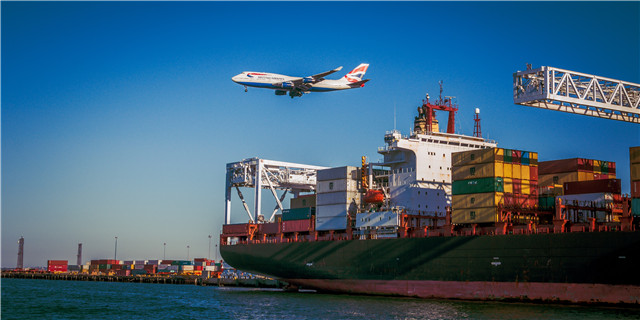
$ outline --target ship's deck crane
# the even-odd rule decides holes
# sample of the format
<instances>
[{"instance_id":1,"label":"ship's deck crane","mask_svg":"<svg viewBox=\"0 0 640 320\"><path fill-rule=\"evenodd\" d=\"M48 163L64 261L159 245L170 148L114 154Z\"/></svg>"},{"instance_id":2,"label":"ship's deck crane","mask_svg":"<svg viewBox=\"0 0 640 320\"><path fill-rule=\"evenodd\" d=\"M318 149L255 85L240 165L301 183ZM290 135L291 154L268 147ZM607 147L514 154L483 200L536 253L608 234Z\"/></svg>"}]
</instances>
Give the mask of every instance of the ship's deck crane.
<instances>
[{"instance_id":1,"label":"ship's deck crane","mask_svg":"<svg viewBox=\"0 0 640 320\"><path fill-rule=\"evenodd\" d=\"M636 123L640 123L640 84L607 78L551 67L544 66L532 70L531 65L527 65L527 70L513 73L513 95L515 104L552 110Z\"/></svg>"}]
</instances>

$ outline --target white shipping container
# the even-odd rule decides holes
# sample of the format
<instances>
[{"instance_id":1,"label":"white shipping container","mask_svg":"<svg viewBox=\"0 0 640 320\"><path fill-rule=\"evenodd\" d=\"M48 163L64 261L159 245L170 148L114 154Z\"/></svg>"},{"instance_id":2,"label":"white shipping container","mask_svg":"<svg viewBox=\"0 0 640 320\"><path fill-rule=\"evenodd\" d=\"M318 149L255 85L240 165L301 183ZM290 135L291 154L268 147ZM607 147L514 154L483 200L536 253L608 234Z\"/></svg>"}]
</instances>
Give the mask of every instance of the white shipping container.
<instances>
[{"instance_id":1,"label":"white shipping container","mask_svg":"<svg viewBox=\"0 0 640 320\"><path fill-rule=\"evenodd\" d=\"M568 205L589 206L593 206L603 208L610 204L613 200L613 193L591 193L589 194L585 194L567 195L555 197L562 199L562 203Z\"/></svg>"},{"instance_id":2,"label":"white shipping container","mask_svg":"<svg viewBox=\"0 0 640 320\"><path fill-rule=\"evenodd\" d=\"M356 180L338 179L336 180L318 181L316 185L318 194L323 193L345 191L351 191L356 192L358 187L358 181Z\"/></svg>"},{"instance_id":3,"label":"white shipping container","mask_svg":"<svg viewBox=\"0 0 640 320\"><path fill-rule=\"evenodd\" d=\"M148 260L147 263L147 265L159 265L160 261L161 260Z\"/></svg>"},{"instance_id":4,"label":"white shipping container","mask_svg":"<svg viewBox=\"0 0 640 320\"><path fill-rule=\"evenodd\" d=\"M317 181L324 181L329 180L344 179L348 178L353 180L357 180L357 172L358 168L351 166L345 166L341 167L337 167L317 171Z\"/></svg>"},{"instance_id":5,"label":"white shipping container","mask_svg":"<svg viewBox=\"0 0 640 320\"><path fill-rule=\"evenodd\" d=\"M325 217L342 216L346 216L349 206L346 204L335 204L331 205L327 205L317 206L316 209L316 217Z\"/></svg>"},{"instance_id":6,"label":"white shipping container","mask_svg":"<svg viewBox=\"0 0 640 320\"><path fill-rule=\"evenodd\" d=\"M143 265L146 264L147 260L134 260L134 263L132 264L141 265L139 264Z\"/></svg>"},{"instance_id":7,"label":"white shipping container","mask_svg":"<svg viewBox=\"0 0 640 320\"><path fill-rule=\"evenodd\" d=\"M179 270L179 266L177 265L168 265L166 269L174 271L178 271Z\"/></svg>"},{"instance_id":8,"label":"white shipping container","mask_svg":"<svg viewBox=\"0 0 640 320\"><path fill-rule=\"evenodd\" d=\"M194 266L192 265L184 265L183 267L182 265L182 270L185 271L192 271L194 270Z\"/></svg>"},{"instance_id":9,"label":"white shipping container","mask_svg":"<svg viewBox=\"0 0 640 320\"><path fill-rule=\"evenodd\" d=\"M204 269L206 271L217 271L217 267L215 266L205 266Z\"/></svg>"},{"instance_id":10,"label":"white shipping container","mask_svg":"<svg viewBox=\"0 0 640 320\"><path fill-rule=\"evenodd\" d=\"M144 264L135 264L134 267L134 269L144 269Z\"/></svg>"},{"instance_id":11,"label":"white shipping container","mask_svg":"<svg viewBox=\"0 0 640 320\"><path fill-rule=\"evenodd\" d=\"M322 231L331 230L342 230L346 229L347 219L346 214L341 216L327 217L316 217L316 230Z\"/></svg>"},{"instance_id":12,"label":"white shipping container","mask_svg":"<svg viewBox=\"0 0 640 320\"><path fill-rule=\"evenodd\" d=\"M341 192L321 193L317 194L317 200L316 205L319 206L329 205L336 204L348 204L355 203L356 205L359 203L360 195L356 192L351 192L343 191Z\"/></svg>"}]
</instances>

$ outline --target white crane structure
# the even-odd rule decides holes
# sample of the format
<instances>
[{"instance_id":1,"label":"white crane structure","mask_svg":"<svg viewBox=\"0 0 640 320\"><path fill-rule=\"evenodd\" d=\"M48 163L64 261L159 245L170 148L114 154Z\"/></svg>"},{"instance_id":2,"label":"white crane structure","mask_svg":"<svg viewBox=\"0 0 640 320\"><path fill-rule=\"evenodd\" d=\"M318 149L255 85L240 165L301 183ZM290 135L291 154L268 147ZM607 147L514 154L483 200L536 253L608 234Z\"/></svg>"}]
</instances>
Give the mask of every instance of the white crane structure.
<instances>
[{"instance_id":1,"label":"white crane structure","mask_svg":"<svg viewBox=\"0 0 640 320\"><path fill-rule=\"evenodd\" d=\"M513 73L513 95L515 104L552 110L585 115L602 118L636 123L640 123L640 84L607 78L545 66L533 70L529 64L526 70Z\"/></svg>"},{"instance_id":2,"label":"white crane structure","mask_svg":"<svg viewBox=\"0 0 640 320\"><path fill-rule=\"evenodd\" d=\"M231 224L231 197L232 193L231 189L235 188L247 214L249 215L249 220L254 223L260 222L264 222L264 217L261 213L262 198L261 193L262 189L270 189L276 201L276 205L270 217L267 221L272 221L279 210L283 210L282 202L289 191L296 196L301 192L310 192L315 190L316 185L317 170L328 169L325 167L276 161L256 158L253 158L226 164L225 213L225 224ZM254 212L252 214L248 206L240 189L240 187L254 188ZM275 190L284 190L284 192L279 198Z\"/></svg>"}]
</instances>

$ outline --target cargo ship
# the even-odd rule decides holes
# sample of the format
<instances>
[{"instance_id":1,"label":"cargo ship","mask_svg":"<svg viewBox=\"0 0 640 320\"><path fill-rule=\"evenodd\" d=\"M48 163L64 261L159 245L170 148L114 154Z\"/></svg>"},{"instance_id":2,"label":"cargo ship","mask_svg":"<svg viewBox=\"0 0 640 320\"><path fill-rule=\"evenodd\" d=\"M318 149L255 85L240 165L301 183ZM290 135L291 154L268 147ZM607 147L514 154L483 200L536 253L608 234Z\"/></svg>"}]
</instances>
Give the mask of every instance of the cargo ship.
<instances>
[{"instance_id":1,"label":"cargo ship","mask_svg":"<svg viewBox=\"0 0 640 320\"><path fill-rule=\"evenodd\" d=\"M395 130L384 135L385 145L377 150L385 159L380 163L368 163L363 156L361 167L328 168L281 163L255 158L227 165L225 224L220 235L221 253L226 262L237 269L277 278L299 287L329 292L453 299L554 302L569 303L640 304L640 233L636 216L640 213L640 147L630 147L632 196L622 195L615 162L578 158L539 162L537 152L499 148L495 142L482 138L477 108L474 136L454 134L455 113L459 108L441 95L433 104L427 95L414 120L414 130L408 137ZM249 216L249 223L231 224L231 191L235 188ZM278 204L270 218L260 214L260 190L270 188ZM256 188L256 207L252 214L239 187ZM440 132L435 111L449 112L446 132ZM294 194L288 209L281 203L289 190ZM278 197L276 189L286 191Z\"/></svg>"}]
</instances>

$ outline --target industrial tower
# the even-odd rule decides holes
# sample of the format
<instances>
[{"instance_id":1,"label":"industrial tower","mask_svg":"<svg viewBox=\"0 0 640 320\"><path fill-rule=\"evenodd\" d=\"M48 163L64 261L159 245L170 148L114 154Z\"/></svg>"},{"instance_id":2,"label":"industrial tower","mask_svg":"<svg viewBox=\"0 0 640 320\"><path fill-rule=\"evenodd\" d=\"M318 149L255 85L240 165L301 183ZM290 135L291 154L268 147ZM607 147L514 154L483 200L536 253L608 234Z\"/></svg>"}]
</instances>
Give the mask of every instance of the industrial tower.
<instances>
[{"instance_id":1,"label":"industrial tower","mask_svg":"<svg viewBox=\"0 0 640 320\"><path fill-rule=\"evenodd\" d=\"M24 269L23 261L24 249L24 239L21 235L21 237L18 241L19 248L18 249L18 253L17 264L16 269L20 270Z\"/></svg>"}]
</instances>

